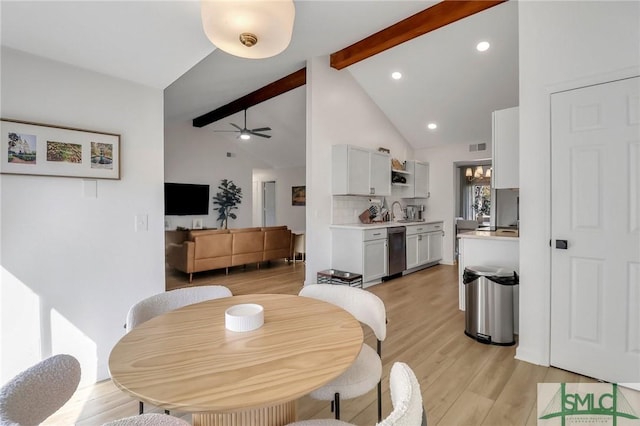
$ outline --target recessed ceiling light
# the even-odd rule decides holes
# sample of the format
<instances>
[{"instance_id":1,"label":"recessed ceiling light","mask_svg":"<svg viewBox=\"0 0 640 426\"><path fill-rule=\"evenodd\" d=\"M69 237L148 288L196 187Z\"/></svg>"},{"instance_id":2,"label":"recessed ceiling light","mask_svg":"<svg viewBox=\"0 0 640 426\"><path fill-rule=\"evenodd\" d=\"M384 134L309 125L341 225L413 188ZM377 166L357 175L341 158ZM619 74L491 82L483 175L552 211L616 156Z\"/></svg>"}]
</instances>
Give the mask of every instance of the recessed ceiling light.
<instances>
[{"instance_id":1,"label":"recessed ceiling light","mask_svg":"<svg viewBox=\"0 0 640 426\"><path fill-rule=\"evenodd\" d=\"M400 72L396 71L391 74L391 77L396 80L398 80L402 78L402 74Z\"/></svg>"},{"instance_id":2,"label":"recessed ceiling light","mask_svg":"<svg viewBox=\"0 0 640 426\"><path fill-rule=\"evenodd\" d=\"M427 126L427 128L431 130L435 130L437 128L437 124L435 123L429 123Z\"/></svg>"},{"instance_id":3,"label":"recessed ceiling light","mask_svg":"<svg viewBox=\"0 0 640 426\"><path fill-rule=\"evenodd\" d=\"M240 138L243 140L248 140L250 139L250 135L246 133L241 133Z\"/></svg>"},{"instance_id":4,"label":"recessed ceiling light","mask_svg":"<svg viewBox=\"0 0 640 426\"><path fill-rule=\"evenodd\" d=\"M482 41L477 44L476 49L481 52L483 52L489 49L490 45L490 43L486 41Z\"/></svg>"}]
</instances>

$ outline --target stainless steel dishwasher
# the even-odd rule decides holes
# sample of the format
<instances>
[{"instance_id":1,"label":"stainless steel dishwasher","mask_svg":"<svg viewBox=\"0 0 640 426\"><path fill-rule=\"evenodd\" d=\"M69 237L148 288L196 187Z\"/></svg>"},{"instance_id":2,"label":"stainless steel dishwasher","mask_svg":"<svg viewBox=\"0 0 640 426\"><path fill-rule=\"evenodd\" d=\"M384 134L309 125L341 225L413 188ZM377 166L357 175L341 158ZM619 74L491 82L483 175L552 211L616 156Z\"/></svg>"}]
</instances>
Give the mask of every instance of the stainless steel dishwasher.
<instances>
[{"instance_id":1,"label":"stainless steel dishwasher","mask_svg":"<svg viewBox=\"0 0 640 426\"><path fill-rule=\"evenodd\" d=\"M397 274L401 274L406 268L406 230L404 226L400 226L396 227L388 227L388 276L392 276Z\"/></svg>"}]
</instances>

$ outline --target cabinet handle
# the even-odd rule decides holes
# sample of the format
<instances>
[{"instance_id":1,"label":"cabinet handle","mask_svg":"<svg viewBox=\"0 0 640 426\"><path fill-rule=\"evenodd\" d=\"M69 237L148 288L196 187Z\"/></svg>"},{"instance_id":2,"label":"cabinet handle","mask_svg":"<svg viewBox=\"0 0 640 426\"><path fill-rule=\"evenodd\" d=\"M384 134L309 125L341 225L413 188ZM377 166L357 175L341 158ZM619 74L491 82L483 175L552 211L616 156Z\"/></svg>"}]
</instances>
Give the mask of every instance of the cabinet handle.
<instances>
[{"instance_id":1,"label":"cabinet handle","mask_svg":"<svg viewBox=\"0 0 640 426\"><path fill-rule=\"evenodd\" d=\"M440 229L440 226L434 226L435 229Z\"/></svg>"},{"instance_id":2,"label":"cabinet handle","mask_svg":"<svg viewBox=\"0 0 640 426\"><path fill-rule=\"evenodd\" d=\"M418 235L418 240L421 241L422 239L422 235Z\"/></svg>"},{"instance_id":3,"label":"cabinet handle","mask_svg":"<svg viewBox=\"0 0 640 426\"><path fill-rule=\"evenodd\" d=\"M417 228L417 231L421 231L424 229L422 228Z\"/></svg>"},{"instance_id":4,"label":"cabinet handle","mask_svg":"<svg viewBox=\"0 0 640 426\"><path fill-rule=\"evenodd\" d=\"M370 195L375 195L375 188L371 187L370 190Z\"/></svg>"},{"instance_id":5,"label":"cabinet handle","mask_svg":"<svg viewBox=\"0 0 640 426\"><path fill-rule=\"evenodd\" d=\"M372 234L374 236L378 236L382 234L380 233L376 233Z\"/></svg>"}]
</instances>

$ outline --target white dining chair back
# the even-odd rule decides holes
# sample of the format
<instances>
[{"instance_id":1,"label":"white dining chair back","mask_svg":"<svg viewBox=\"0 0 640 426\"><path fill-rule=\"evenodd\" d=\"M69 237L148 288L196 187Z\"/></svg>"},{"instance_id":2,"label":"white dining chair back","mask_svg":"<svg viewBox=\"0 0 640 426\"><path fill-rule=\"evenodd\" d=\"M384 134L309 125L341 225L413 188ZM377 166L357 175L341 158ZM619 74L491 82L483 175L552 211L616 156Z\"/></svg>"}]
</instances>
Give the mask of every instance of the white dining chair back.
<instances>
[{"instance_id":1,"label":"white dining chair back","mask_svg":"<svg viewBox=\"0 0 640 426\"><path fill-rule=\"evenodd\" d=\"M424 412L421 391L418 380L412 370L407 364L400 362L395 362L391 369L389 381L393 410L386 418L378 422L376 426L427 426L426 413ZM355 425L334 419L315 419L292 423L287 426L353 426Z\"/></svg>"},{"instance_id":2,"label":"white dining chair back","mask_svg":"<svg viewBox=\"0 0 640 426\"><path fill-rule=\"evenodd\" d=\"M54 413L68 401L76 390L80 381L81 373L80 365L77 359L70 355L64 354L58 354L50 357L34 365L20 373L0 388L0 425L38 425Z\"/></svg>"},{"instance_id":3,"label":"white dining chair back","mask_svg":"<svg viewBox=\"0 0 640 426\"><path fill-rule=\"evenodd\" d=\"M228 297L232 296L231 292L227 287L219 285L207 285L177 289L157 294L149 297L138 302L131 307L128 312L125 327L127 333L137 326L155 317L173 310L189 305L213 299ZM144 404L141 400L139 403L139 414L143 414L144 408Z\"/></svg>"},{"instance_id":4,"label":"white dining chair back","mask_svg":"<svg viewBox=\"0 0 640 426\"><path fill-rule=\"evenodd\" d=\"M133 416L120 419L105 423L101 426L190 426L190 423L177 417L165 414L153 413L148 413L140 415Z\"/></svg>"},{"instance_id":5,"label":"white dining chair back","mask_svg":"<svg viewBox=\"0 0 640 426\"><path fill-rule=\"evenodd\" d=\"M207 286L200 286L177 289L157 294L149 297L138 302L131 307L128 312L125 326L127 333L140 324L164 313L192 304L198 303L207 300L233 296L231 292L227 287L219 285L209 285Z\"/></svg>"},{"instance_id":6,"label":"white dining chair back","mask_svg":"<svg viewBox=\"0 0 640 426\"><path fill-rule=\"evenodd\" d=\"M419 383L413 371L407 364L400 362L395 362L392 367L389 380L391 397L393 409L389 416L382 421L378 423L378 426L417 426L423 424L423 407L421 391Z\"/></svg>"},{"instance_id":7,"label":"white dining chair back","mask_svg":"<svg viewBox=\"0 0 640 426\"><path fill-rule=\"evenodd\" d=\"M318 389L311 392L309 396L318 400L331 401L331 407L336 419L340 419L340 400L355 398L365 394L377 386L378 400L378 420L381 420L382 413L381 400L381 382L382 370L381 347L382 342L386 337L386 310L382 300L369 291L344 285L322 284L311 284L303 287L298 295L324 301L339 306L354 316L357 320L371 328L377 339L377 346L376 351L364 343L358 356L352 365L343 373L335 379Z\"/></svg>"},{"instance_id":8,"label":"white dining chair back","mask_svg":"<svg viewBox=\"0 0 640 426\"><path fill-rule=\"evenodd\" d=\"M365 324L371 328L378 340L383 341L386 339L386 312L384 304L380 298L368 291L357 288L344 285L320 284L305 285L299 293L300 296L309 297L320 300L339 306L351 314L360 322Z\"/></svg>"}]
</instances>

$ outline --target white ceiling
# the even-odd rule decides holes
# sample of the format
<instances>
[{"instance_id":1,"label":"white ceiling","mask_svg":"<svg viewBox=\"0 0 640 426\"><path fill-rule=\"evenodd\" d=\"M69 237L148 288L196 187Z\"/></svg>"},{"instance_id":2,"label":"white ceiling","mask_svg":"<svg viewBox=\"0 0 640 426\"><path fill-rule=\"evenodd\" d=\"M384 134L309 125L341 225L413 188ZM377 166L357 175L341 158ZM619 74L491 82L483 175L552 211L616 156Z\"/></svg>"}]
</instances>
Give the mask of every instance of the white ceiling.
<instances>
[{"instance_id":1,"label":"white ceiling","mask_svg":"<svg viewBox=\"0 0 640 426\"><path fill-rule=\"evenodd\" d=\"M200 10L199 2L191 1L13 1L1 0L1 45L157 88L165 88L215 49L201 30Z\"/></svg>"},{"instance_id":2,"label":"white ceiling","mask_svg":"<svg viewBox=\"0 0 640 426\"><path fill-rule=\"evenodd\" d=\"M517 2L510 1L402 44L351 66L349 70L414 149L427 148L444 144L491 142L491 111L518 105L518 27ZM488 41L492 46L485 52L478 52L475 47L479 41ZM400 71L403 75L401 80L393 80L389 75L394 71ZM426 126L429 122L435 122L439 127L431 132Z\"/></svg>"},{"instance_id":3,"label":"white ceiling","mask_svg":"<svg viewBox=\"0 0 640 426\"><path fill-rule=\"evenodd\" d=\"M363 1L297 0L293 39L288 49L276 57L260 60L236 58L214 48L207 39L201 27L198 1L2 1L0 5L2 45L165 90L165 118L167 122L189 120L223 105L303 67L307 58L330 54L435 3L431 1ZM377 55L348 68L414 148L433 146L444 143L490 141L490 112L518 104L517 56L517 2L511 1ZM304 88L300 88L248 109L248 128L271 126L273 138L239 143L239 147L277 168L304 165L305 117ZM204 128L212 133L212 144L216 138L236 138L232 133L213 133L214 129L229 130L231 121L242 126L243 116L239 113ZM479 38L491 40L492 48L482 56L473 49ZM399 81L390 81L388 72L399 68L406 77ZM425 132L424 126L427 120L437 121L440 126L436 132Z\"/></svg>"}]
</instances>

